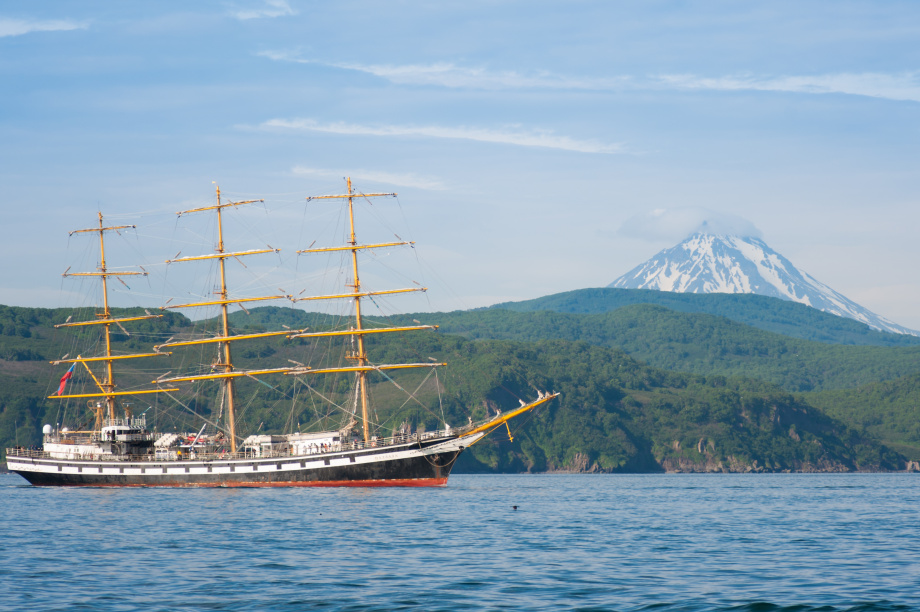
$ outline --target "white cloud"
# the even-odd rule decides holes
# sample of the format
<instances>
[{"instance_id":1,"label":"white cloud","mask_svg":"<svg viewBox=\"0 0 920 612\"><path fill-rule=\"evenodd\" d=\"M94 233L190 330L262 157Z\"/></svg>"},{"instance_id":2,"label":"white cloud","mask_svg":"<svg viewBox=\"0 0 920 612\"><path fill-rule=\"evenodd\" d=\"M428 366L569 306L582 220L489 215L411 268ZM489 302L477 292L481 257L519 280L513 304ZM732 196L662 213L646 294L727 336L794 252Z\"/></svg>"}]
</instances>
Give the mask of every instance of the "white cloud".
<instances>
[{"instance_id":1,"label":"white cloud","mask_svg":"<svg viewBox=\"0 0 920 612\"><path fill-rule=\"evenodd\" d=\"M839 93L895 100L920 101L920 72L887 73L838 73L818 75L798 75L758 76L749 74L709 77L692 74L670 74L639 77L624 75L605 77L573 77L542 71L528 74L512 71L493 71L480 67L465 67L450 63L394 65L328 62L300 58L297 54L279 51L265 51L257 54L273 60L317 65L361 72L379 77L394 83L408 85L431 85L454 88L489 89L559 89L602 91L612 91L628 89L683 89L721 91L776 91L811 94Z\"/></svg>"},{"instance_id":2,"label":"white cloud","mask_svg":"<svg viewBox=\"0 0 920 612\"><path fill-rule=\"evenodd\" d=\"M836 93L908 101L920 101L920 72L906 72L897 74L869 73L856 74L846 73L806 76L759 77L751 75L731 76L710 78L693 75L663 75L654 78L661 84L671 88L727 91L751 90L760 91L774 91L816 94Z\"/></svg>"},{"instance_id":3,"label":"white cloud","mask_svg":"<svg viewBox=\"0 0 920 612\"><path fill-rule=\"evenodd\" d=\"M17 36L34 32L49 31L67 31L88 28L88 23L65 20L32 21L6 18L0 18L0 37Z\"/></svg>"},{"instance_id":4,"label":"white cloud","mask_svg":"<svg viewBox=\"0 0 920 612\"><path fill-rule=\"evenodd\" d=\"M270 18L295 15L296 11L290 6L286 0L263 0L264 6L258 8L239 10L232 13L232 16L240 20L245 20L263 18Z\"/></svg>"},{"instance_id":5,"label":"white cloud","mask_svg":"<svg viewBox=\"0 0 920 612\"><path fill-rule=\"evenodd\" d=\"M761 232L749 221L739 216L698 207L679 207L671 209L656 209L627 219L619 229L617 233L622 236L656 242L660 241L677 242L694 233L702 231L715 234L762 237Z\"/></svg>"},{"instance_id":6,"label":"white cloud","mask_svg":"<svg viewBox=\"0 0 920 612\"><path fill-rule=\"evenodd\" d=\"M304 64L312 64L367 73L398 84L421 85L434 85L453 88L506 89L526 88L547 89L608 90L623 86L631 81L631 77L618 77L602 79L569 77L544 71L528 74L511 71L490 71L484 68L464 67L448 63L398 65L324 62L302 58L290 53L275 51L263 51L257 55L277 61L286 61Z\"/></svg>"},{"instance_id":7,"label":"white cloud","mask_svg":"<svg viewBox=\"0 0 920 612\"><path fill-rule=\"evenodd\" d=\"M348 176L373 182L437 191L446 190L447 186L436 178L417 175L413 173L390 173L381 171L365 170L351 170L345 171L297 166L292 169L292 173L301 176L307 176L328 177L332 178Z\"/></svg>"},{"instance_id":8,"label":"white cloud","mask_svg":"<svg viewBox=\"0 0 920 612\"><path fill-rule=\"evenodd\" d=\"M343 123L320 123L311 119L272 119L261 124L260 127L266 128L311 131L349 135L400 136L415 136L466 140L523 146L548 148L587 153L624 153L623 147L619 144L607 144L594 141L584 141L556 135L547 130L525 130L519 129L497 130L469 127L419 126L371 126Z\"/></svg>"}]
</instances>

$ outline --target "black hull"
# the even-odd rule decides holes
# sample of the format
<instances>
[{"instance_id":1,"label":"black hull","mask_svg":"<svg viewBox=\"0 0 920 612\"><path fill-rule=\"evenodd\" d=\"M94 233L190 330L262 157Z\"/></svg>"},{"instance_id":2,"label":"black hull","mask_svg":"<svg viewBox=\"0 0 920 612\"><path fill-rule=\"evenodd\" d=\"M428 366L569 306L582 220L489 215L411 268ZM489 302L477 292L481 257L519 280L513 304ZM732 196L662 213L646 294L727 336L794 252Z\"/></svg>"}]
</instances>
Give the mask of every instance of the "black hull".
<instances>
[{"instance_id":1,"label":"black hull","mask_svg":"<svg viewBox=\"0 0 920 612\"><path fill-rule=\"evenodd\" d=\"M367 450L319 456L240 460L146 462L88 461L73 461L46 459L11 459L10 469L37 486L142 487L261 487L346 486L368 487L387 486L444 486L452 468L463 447L428 451L416 444L414 448Z\"/></svg>"}]
</instances>

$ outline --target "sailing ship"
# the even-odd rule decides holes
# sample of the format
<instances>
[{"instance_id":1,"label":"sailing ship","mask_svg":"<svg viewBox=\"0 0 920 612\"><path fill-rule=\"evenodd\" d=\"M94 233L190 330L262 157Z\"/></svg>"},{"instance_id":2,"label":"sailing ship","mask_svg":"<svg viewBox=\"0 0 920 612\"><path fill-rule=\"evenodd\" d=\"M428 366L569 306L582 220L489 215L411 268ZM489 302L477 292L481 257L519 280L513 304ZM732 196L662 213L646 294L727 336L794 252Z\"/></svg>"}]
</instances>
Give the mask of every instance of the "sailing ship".
<instances>
[{"instance_id":1,"label":"sailing ship","mask_svg":"<svg viewBox=\"0 0 920 612\"><path fill-rule=\"evenodd\" d=\"M413 245L408 241L359 244L355 231L355 198L395 197L396 193L359 193L347 177L345 194L307 197L308 201L332 200L347 205L348 235L344 245L299 250L297 254L344 253L352 265L344 293L298 297L286 294L254 297L231 297L227 283L226 260L280 251L271 247L234 252L225 249L223 211L264 200L223 201L218 186L214 205L182 211L176 214L215 213L217 241L214 253L167 260L168 264L216 260L219 282L216 299L177 305L162 305L161 310L219 307L219 335L162 342L147 353L113 354L112 345L113 324L127 334L126 324L165 316L148 312L140 316L115 316L109 304L108 279L134 275L146 275L146 271L113 270L106 267L105 234L135 226L106 226L100 211L97 227L70 232L98 234L101 261L97 270L63 275L98 277L102 285L102 309L93 320L61 323L55 327L103 326L104 353L97 356L58 359L51 364L71 364L52 400L86 400L95 424L86 430L44 425L42 450L7 448L7 467L37 486L233 487L300 486L443 486L460 453L504 425L511 437L509 421L554 399L558 392L538 392L538 398L508 411L454 428L447 425L435 431L402 427L383 437L374 426L369 397L369 376L402 370L433 369L447 365L439 361L375 364L368 355L368 336L437 330L435 325L366 326L362 313L363 299L427 290L423 287L366 291L359 277L359 253ZM237 431L236 381L275 376L305 378L331 374L353 376L354 409L343 410L346 422L331 430L240 436ZM342 300L352 304L348 328L319 331L285 329L255 333L234 333L229 318L229 305L268 301ZM174 399L181 386L214 381L220 391L221 423L205 419L199 432L165 432L148 429L145 414L135 415L126 398L150 394ZM259 339L315 339L339 337L350 341L344 364L316 366L299 362L283 367L247 369L234 366L232 346ZM176 348L209 345L217 349L217 358L206 373L172 376L167 372L152 382L150 388L121 391L115 381L115 365L129 359L169 359ZM77 366L85 370L96 387L89 393L65 393L66 384ZM93 373L102 364L102 374Z\"/></svg>"}]
</instances>

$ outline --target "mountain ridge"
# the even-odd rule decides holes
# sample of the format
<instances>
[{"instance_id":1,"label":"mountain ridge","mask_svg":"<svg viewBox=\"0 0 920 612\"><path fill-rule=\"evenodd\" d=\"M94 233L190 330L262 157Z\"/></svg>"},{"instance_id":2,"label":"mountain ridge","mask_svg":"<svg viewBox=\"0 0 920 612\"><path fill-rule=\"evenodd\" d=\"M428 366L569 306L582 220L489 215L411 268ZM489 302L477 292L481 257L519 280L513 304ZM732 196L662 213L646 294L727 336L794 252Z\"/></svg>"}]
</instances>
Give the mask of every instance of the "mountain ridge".
<instances>
[{"instance_id":1,"label":"mountain ridge","mask_svg":"<svg viewBox=\"0 0 920 612\"><path fill-rule=\"evenodd\" d=\"M875 346L914 346L920 344L920 338L910 335L878 331L861 322L824 312L796 302L754 294L713 294L668 292L649 289L625 289L601 287L574 290L528 300L496 304L487 309L502 309L520 312L548 311L576 314L596 314L613 311L629 305L648 304L662 306L678 312L712 314L763 330L805 340L811 340L831 344L845 344Z\"/></svg>"}]
</instances>

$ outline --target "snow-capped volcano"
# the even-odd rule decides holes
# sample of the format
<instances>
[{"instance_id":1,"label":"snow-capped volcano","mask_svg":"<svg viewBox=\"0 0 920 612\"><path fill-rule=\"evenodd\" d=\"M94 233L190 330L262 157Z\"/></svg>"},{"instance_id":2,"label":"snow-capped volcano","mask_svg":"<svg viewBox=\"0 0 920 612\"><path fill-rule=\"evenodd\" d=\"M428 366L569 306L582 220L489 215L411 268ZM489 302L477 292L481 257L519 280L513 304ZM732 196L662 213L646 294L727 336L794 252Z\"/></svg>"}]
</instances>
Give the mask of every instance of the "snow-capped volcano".
<instances>
[{"instance_id":1,"label":"snow-capped volcano","mask_svg":"<svg viewBox=\"0 0 920 612\"><path fill-rule=\"evenodd\" d=\"M691 293L754 293L799 302L826 312L860 321L877 330L916 335L920 333L896 324L864 308L807 274L796 269L790 261L772 249L759 238L701 233L695 233L676 246L662 251L610 284L614 288L629 288Z\"/></svg>"}]
</instances>

